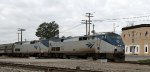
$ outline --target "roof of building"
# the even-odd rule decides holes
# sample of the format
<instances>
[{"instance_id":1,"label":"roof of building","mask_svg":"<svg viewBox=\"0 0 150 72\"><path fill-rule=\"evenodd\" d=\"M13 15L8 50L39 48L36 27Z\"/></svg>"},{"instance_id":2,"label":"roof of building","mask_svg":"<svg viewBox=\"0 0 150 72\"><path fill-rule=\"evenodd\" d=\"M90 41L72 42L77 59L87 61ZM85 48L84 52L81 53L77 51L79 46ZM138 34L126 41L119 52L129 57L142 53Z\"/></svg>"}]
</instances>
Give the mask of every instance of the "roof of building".
<instances>
[{"instance_id":1,"label":"roof of building","mask_svg":"<svg viewBox=\"0 0 150 72\"><path fill-rule=\"evenodd\" d=\"M139 24L141 25L137 25L126 27L122 28L122 32L124 30L134 29L137 28L146 27L150 27L150 24Z\"/></svg>"}]
</instances>

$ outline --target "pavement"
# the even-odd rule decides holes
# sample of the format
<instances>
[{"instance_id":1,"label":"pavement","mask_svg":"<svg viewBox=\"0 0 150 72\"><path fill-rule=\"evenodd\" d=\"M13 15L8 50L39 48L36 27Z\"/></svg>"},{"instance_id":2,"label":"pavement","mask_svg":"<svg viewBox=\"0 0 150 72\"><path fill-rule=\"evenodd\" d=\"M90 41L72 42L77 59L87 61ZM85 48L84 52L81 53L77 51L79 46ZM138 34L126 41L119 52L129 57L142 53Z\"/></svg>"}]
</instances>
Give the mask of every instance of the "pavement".
<instances>
[{"instance_id":1,"label":"pavement","mask_svg":"<svg viewBox=\"0 0 150 72\"><path fill-rule=\"evenodd\" d=\"M150 59L150 56L144 56L132 55L126 55L125 57L125 61L134 61L143 60Z\"/></svg>"}]
</instances>

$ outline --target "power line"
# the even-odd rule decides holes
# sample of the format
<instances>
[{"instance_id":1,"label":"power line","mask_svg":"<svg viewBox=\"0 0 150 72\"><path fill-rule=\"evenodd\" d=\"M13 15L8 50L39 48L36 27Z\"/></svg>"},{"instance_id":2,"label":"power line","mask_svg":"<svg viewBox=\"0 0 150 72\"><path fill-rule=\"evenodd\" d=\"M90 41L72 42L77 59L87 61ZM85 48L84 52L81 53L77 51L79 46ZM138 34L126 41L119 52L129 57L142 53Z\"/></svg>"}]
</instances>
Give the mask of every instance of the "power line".
<instances>
[{"instance_id":1,"label":"power line","mask_svg":"<svg viewBox=\"0 0 150 72\"><path fill-rule=\"evenodd\" d=\"M136 19L145 18L149 18L150 16L150 15L144 15L142 16L138 16L126 17L122 18L110 19L101 19L93 20L91 21L98 22L104 22L105 21L110 22L123 20L127 20Z\"/></svg>"},{"instance_id":2,"label":"power line","mask_svg":"<svg viewBox=\"0 0 150 72\"><path fill-rule=\"evenodd\" d=\"M75 26L73 26L73 27L60 32L61 33L68 31L70 31L80 26L81 25L83 24L79 24Z\"/></svg>"}]
</instances>

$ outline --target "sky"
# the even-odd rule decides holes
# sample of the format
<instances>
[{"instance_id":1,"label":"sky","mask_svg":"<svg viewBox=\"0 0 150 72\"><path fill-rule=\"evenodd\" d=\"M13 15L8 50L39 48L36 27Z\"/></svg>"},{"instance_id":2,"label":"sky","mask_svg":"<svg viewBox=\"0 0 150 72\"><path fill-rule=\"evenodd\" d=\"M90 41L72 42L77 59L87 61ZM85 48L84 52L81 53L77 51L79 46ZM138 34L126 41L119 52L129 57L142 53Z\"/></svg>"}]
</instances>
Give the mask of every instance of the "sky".
<instances>
[{"instance_id":1,"label":"sky","mask_svg":"<svg viewBox=\"0 0 150 72\"><path fill-rule=\"evenodd\" d=\"M48 22L55 21L58 25L59 23L60 36L78 36L85 35L85 24L81 24L81 20L83 20L87 19L85 12L86 13L92 13L94 17L90 18L94 21L91 23L95 25L95 30L97 33L100 32L112 32L113 30L113 24L115 24L115 29L116 33L121 34L121 28L124 27L129 26L129 25L134 23L134 25L146 23L146 24L150 24L150 7L150 0L0 0L0 44L11 43L18 41L18 37L17 32L18 34L18 28L22 28L27 30L23 32L23 40L31 41L32 40L36 40L40 39L35 35L36 30L40 24L44 22Z\"/></svg>"}]
</instances>

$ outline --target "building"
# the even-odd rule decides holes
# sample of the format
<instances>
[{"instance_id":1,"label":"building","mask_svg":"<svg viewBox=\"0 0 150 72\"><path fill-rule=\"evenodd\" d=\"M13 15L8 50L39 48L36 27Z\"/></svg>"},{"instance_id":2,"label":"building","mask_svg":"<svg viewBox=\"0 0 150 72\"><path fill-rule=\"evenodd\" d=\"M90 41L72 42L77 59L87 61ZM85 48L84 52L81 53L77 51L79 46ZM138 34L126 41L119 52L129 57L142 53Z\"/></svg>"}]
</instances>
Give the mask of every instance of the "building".
<instances>
[{"instance_id":1,"label":"building","mask_svg":"<svg viewBox=\"0 0 150 72\"><path fill-rule=\"evenodd\" d=\"M125 54L140 55L145 55L143 56L150 55L150 24L139 24L141 25L136 25L122 28L122 33L121 35L123 40L125 44Z\"/></svg>"}]
</instances>

